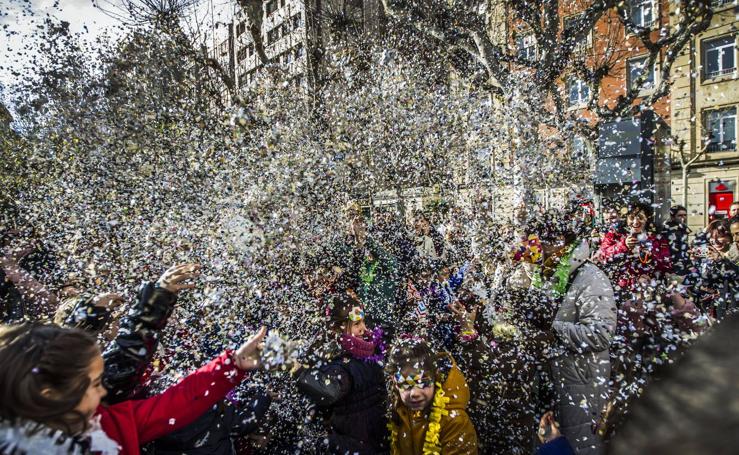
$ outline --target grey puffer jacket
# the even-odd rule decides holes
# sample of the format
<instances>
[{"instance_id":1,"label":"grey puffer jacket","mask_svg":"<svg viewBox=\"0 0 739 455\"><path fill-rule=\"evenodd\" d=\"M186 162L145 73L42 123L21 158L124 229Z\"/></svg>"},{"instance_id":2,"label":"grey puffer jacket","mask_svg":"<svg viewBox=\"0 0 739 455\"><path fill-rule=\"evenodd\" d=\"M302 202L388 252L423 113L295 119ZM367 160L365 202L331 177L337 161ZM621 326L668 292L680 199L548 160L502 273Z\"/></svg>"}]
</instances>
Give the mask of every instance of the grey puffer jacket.
<instances>
[{"instance_id":1,"label":"grey puffer jacket","mask_svg":"<svg viewBox=\"0 0 739 455\"><path fill-rule=\"evenodd\" d=\"M587 242L582 242L575 249L570 259L570 282L556 315L552 327L560 345L559 350L551 360L552 375L559 402L558 417L562 432L572 444L576 454L603 454L603 444L593 431L593 424L597 421L608 398L608 384L610 373L609 346L616 327L616 317L617 311L612 286L606 274L588 260L590 253Z\"/></svg>"}]
</instances>

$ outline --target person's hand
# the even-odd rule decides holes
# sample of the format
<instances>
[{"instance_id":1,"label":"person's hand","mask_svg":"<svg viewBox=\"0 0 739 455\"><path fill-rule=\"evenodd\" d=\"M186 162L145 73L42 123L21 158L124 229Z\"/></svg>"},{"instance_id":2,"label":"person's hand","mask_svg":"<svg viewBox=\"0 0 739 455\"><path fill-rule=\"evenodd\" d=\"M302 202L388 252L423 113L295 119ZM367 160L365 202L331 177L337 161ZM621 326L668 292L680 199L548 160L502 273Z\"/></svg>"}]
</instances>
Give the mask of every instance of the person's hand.
<instances>
[{"instance_id":1,"label":"person's hand","mask_svg":"<svg viewBox=\"0 0 739 455\"><path fill-rule=\"evenodd\" d=\"M541 443L545 444L561 436L558 423L554 419L553 412L548 410L541 418L539 424L538 436Z\"/></svg>"},{"instance_id":2,"label":"person's hand","mask_svg":"<svg viewBox=\"0 0 739 455\"><path fill-rule=\"evenodd\" d=\"M98 295L94 297L92 302L95 307L107 309L112 310L124 303L124 300L122 296L116 293L104 293Z\"/></svg>"},{"instance_id":3,"label":"person's hand","mask_svg":"<svg viewBox=\"0 0 739 455\"><path fill-rule=\"evenodd\" d=\"M637 236L630 235L626 238L625 243L626 245L629 250L633 250L636 245L638 242Z\"/></svg>"},{"instance_id":4,"label":"person's hand","mask_svg":"<svg viewBox=\"0 0 739 455\"><path fill-rule=\"evenodd\" d=\"M188 263L173 266L163 273L157 282L158 286L171 292L176 295L180 290L193 288L197 285L194 283L183 283L186 281L196 278L200 275L200 271L201 266L198 264Z\"/></svg>"},{"instance_id":5,"label":"person's hand","mask_svg":"<svg viewBox=\"0 0 739 455\"><path fill-rule=\"evenodd\" d=\"M36 245L32 242L25 241L17 241L14 243L12 243L6 246L2 249L2 253L3 259L14 262L19 262L26 256L32 252L36 249Z\"/></svg>"},{"instance_id":6,"label":"person's hand","mask_svg":"<svg viewBox=\"0 0 739 455\"><path fill-rule=\"evenodd\" d=\"M707 258L713 261L719 261L722 257L722 256L721 252L712 246L709 246L706 255Z\"/></svg>"},{"instance_id":7,"label":"person's hand","mask_svg":"<svg viewBox=\"0 0 739 455\"><path fill-rule=\"evenodd\" d=\"M257 369L260 364L260 358L259 353L261 348L260 346L267 332L266 326L262 326L259 331L243 344L241 346L234 354L234 360L238 368L244 371L249 371Z\"/></svg>"},{"instance_id":8,"label":"person's hand","mask_svg":"<svg viewBox=\"0 0 739 455\"><path fill-rule=\"evenodd\" d=\"M476 319L477 313L477 309L475 306L471 311L467 311L464 305L457 300L454 300L448 307L454 316L455 320L459 323L462 331L474 331L474 323Z\"/></svg>"}]
</instances>

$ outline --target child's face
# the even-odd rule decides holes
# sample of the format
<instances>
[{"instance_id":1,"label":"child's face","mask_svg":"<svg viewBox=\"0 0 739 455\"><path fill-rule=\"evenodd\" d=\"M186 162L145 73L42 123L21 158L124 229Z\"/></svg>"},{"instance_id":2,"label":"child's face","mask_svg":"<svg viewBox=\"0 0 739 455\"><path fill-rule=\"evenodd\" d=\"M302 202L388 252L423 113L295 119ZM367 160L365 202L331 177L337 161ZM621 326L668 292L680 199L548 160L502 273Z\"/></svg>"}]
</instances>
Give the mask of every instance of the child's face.
<instances>
[{"instance_id":1,"label":"child's face","mask_svg":"<svg viewBox=\"0 0 739 455\"><path fill-rule=\"evenodd\" d=\"M400 371L401 379L396 374L395 383L395 387L404 406L413 411L419 411L424 410L431 406L433 400L435 389L434 381L426 374L422 371L412 368L405 368Z\"/></svg>"},{"instance_id":2,"label":"child's face","mask_svg":"<svg viewBox=\"0 0 739 455\"><path fill-rule=\"evenodd\" d=\"M367 329L364 320L358 321L349 321L346 326L345 333L357 338L363 338L367 332Z\"/></svg>"},{"instance_id":3,"label":"child's face","mask_svg":"<svg viewBox=\"0 0 739 455\"><path fill-rule=\"evenodd\" d=\"M364 319L364 311L361 307L357 306L352 309L349 315L349 320L346 325L344 332L354 337L362 338L366 335L367 331Z\"/></svg>"},{"instance_id":4,"label":"child's face","mask_svg":"<svg viewBox=\"0 0 739 455\"><path fill-rule=\"evenodd\" d=\"M101 401L108 393L102 383L102 379L104 370L104 364L102 356L98 355L93 361L89 368L88 372L90 383L82 399L75 409L89 419L94 415Z\"/></svg>"}]
</instances>

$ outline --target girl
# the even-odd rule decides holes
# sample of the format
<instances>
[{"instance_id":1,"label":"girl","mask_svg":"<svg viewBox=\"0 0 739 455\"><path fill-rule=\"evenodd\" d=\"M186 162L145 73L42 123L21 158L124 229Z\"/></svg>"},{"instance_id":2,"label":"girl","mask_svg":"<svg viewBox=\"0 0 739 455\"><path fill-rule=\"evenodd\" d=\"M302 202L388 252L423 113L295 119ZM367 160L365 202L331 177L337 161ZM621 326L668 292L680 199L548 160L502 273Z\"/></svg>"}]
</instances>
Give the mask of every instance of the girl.
<instances>
[{"instance_id":1,"label":"girl","mask_svg":"<svg viewBox=\"0 0 739 455\"><path fill-rule=\"evenodd\" d=\"M357 300L345 293L330 298L327 310L329 339L334 345L338 342L338 352L327 355L329 361L322 366L315 368L301 367L298 371L298 389L327 411L330 415L329 452L339 454L374 454L387 452L387 427L385 412L387 397L381 363L384 353L384 345L382 341L382 330L369 331L366 326L364 309Z\"/></svg>"},{"instance_id":2,"label":"girl","mask_svg":"<svg viewBox=\"0 0 739 455\"><path fill-rule=\"evenodd\" d=\"M100 453L107 455L140 453L140 446L189 424L218 402L252 370L259 366L258 347L267 330L263 328L235 352L227 351L162 393L147 399L126 401L106 407L99 404L107 393L102 383L104 368L103 359L95 339L85 332L51 325L25 324L0 328L0 365L13 367L0 370L0 454L79 454Z\"/></svg>"},{"instance_id":3,"label":"girl","mask_svg":"<svg viewBox=\"0 0 739 455\"><path fill-rule=\"evenodd\" d=\"M415 339L403 339L391 351L386 371L390 378L391 400L391 453L405 455L438 454L450 455L459 454L472 455L477 454L477 436L466 410L471 395L464 377L448 353L434 354L426 342Z\"/></svg>"}]
</instances>

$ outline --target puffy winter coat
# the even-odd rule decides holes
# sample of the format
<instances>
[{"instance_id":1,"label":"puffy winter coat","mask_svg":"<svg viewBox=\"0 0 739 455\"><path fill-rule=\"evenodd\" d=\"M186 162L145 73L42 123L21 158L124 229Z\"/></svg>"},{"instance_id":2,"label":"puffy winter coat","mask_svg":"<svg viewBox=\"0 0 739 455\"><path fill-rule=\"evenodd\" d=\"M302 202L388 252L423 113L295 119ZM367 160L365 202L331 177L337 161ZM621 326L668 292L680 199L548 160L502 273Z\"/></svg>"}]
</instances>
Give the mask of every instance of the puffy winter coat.
<instances>
[{"instance_id":1,"label":"puffy winter coat","mask_svg":"<svg viewBox=\"0 0 739 455\"><path fill-rule=\"evenodd\" d=\"M550 361L554 385L559 401L558 417L562 433L572 444L577 454L602 454L602 442L593 434L592 425L599 417L608 396L608 382L610 374L609 346L616 327L616 307L613 290L607 276L595 265L587 261L590 254L587 242L582 242L575 249L570 259L570 282L556 315L552 327L560 344L560 350Z\"/></svg>"},{"instance_id":2,"label":"puffy winter coat","mask_svg":"<svg viewBox=\"0 0 739 455\"><path fill-rule=\"evenodd\" d=\"M95 417L106 436L119 446L118 455L140 454L140 446L188 425L225 397L230 390L243 380L246 374L235 366L230 352L225 352L162 393L144 400L131 400L108 406L99 406ZM3 421L0 425L0 453L11 455L61 455L98 453L101 448L96 442L99 438L65 436L61 432L27 422L14 424Z\"/></svg>"},{"instance_id":3,"label":"puffy winter coat","mask_svg":"<svg viewBox=\"0 0 739 455\"><path fill-rule=\"evenodd\" d=\"M443 379L442 388L445 394L450 400L445 407L449 414L442 415L440 423L439 443L443 455L477 455L477 435L474 427L466 410L470 400L470 391L464 376L448 354L444 354L439 363L440 373ZM429 424L429 413L416 413L409 410L399 402L395 408L393 420L397 428L397 445L391 449L393 454L410 455L419 455L423 454L424 443Z\"/></svg>"},{"instance_id":4,"label":"puffy winter coat","mask_svg":"<svg viewBox=\"0 0 739 455\"><path fill-rule=\"evenodd\" d=\"M166 325L169 317L172 313L177 299L176 295L151 283L144 283L139 292L136 304L132 306L121 320L116 338L103 352L105 364L104 382L109 393L105 400L111 404L135 397L142 385L141 380L145 372L149 367L159 341L158 337L159 333Z\"/></svg>"},{"instance_id":5,"label":"puffy winter coat","mask_svg":"<svg viewBox=\"0 0 739 455\"><path fill-rule=\"evenodd\" d=\"M297 385L299 390L330 413L331 433L329 437L330 452L338 454L357 453L361 455L368 454L386 453L388 449L387 419L385 415L387 396L382 367L376 362L354 359L346 354L337 358L320 368L303 370L298 377Z\"/></svg>"}]
</instances>

